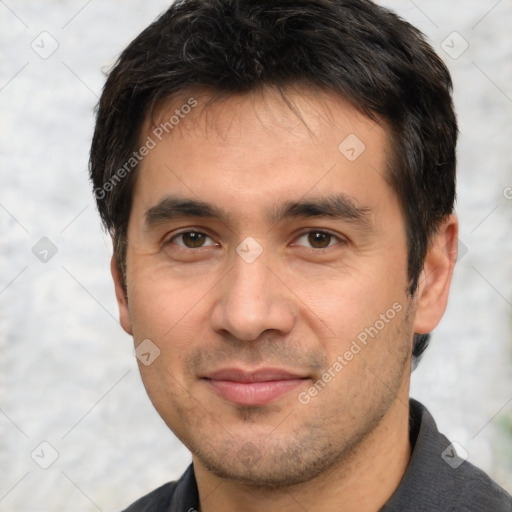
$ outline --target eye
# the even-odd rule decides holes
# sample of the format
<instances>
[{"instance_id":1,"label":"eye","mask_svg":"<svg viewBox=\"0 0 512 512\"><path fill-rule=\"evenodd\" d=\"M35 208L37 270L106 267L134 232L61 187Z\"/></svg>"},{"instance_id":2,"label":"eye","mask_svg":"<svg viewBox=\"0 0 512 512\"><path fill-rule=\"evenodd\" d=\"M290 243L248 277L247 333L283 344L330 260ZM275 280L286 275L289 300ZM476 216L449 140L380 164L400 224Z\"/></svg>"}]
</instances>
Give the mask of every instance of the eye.
<instances>
[{"instance_id":1,"label":"eye","mask_svg":"<svg viewBox=\"0 0 512 512\"><path fill-rule=\"evenodd\" d=\"M331 233L319 230L313 230L303 234L299 237L294 245L307 245L314 249L323 249L335 245L341 241L341 239Z\"/></svg>"},{"instance_id":2,"label":"eye","mask_svg":"<svg viewBox=\"0 0 512 512\"><path fill-rule=\"evenodd\" d=\"M182 232L174 236L170 239L168 243L172 243L179 246L191 249L214 245L216 245L210 237L203 233L196 231L185 231L187 232ZM210 243L206 243L209 239Z\"/></svg>"}]
</instances>

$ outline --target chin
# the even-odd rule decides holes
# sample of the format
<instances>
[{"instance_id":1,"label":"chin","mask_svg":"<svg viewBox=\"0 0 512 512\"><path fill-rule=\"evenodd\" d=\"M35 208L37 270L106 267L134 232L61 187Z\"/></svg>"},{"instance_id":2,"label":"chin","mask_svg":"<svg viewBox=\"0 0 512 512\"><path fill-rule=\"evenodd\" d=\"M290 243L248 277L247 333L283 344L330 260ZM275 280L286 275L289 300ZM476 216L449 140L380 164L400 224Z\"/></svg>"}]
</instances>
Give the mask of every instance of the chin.
<instances>
[{"instance_id":1,"label":"chin","mask_svg":"<svg viewBox=\"0 0 512 512\"><path fill-rule=\"evenodd\" d=\"M325 472L334 464L336 460L332 453L328 455L316 452L312 447L300 446L297 442L281 448L274 446L259 447L249 441L236 449L233 442L226 443L225 451L217 450L213 453L204 453L200 450L195 451L195 458L212 473L221 479L256 488L276 489L298 485L310 480Z\"/></svg>"}]
</instances>

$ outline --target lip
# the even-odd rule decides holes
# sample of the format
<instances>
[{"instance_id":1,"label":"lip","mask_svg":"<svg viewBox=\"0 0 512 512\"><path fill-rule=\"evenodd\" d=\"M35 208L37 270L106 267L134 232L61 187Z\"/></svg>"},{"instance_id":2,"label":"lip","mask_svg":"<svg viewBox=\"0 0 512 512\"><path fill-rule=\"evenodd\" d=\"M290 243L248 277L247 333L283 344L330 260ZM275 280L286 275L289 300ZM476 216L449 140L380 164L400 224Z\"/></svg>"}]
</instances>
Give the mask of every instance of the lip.
<instances>
[{"instance_id":1,"label":"lip","mask_svg":"<svg viewBox=\"0 0 512 512\"><path fill-rule=\"evenodd\" d=\"M236 368L228 368L212 372L204 376L203 380L219 395L223 398L238 405L253 406L262 406L275 401L304 383L308 377L281 369L273 368L265 368L254 371L246 371Z\"/></svg>"}]
</instances>

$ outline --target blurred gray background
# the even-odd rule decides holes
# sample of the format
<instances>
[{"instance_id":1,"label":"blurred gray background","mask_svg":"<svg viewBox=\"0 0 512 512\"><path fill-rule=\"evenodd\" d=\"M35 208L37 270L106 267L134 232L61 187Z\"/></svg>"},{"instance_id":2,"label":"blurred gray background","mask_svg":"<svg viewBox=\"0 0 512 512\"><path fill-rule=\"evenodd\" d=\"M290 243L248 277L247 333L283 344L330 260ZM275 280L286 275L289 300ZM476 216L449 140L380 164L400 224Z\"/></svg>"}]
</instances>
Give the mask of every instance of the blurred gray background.
<instances>
[{"instance_id":1,"label":"blurred gray background","mask_svg":"<svg viewBox=\"0 0 512 512\"><path fill-rule=\"evenodd\" d=\"M1 242L0 281L0 511L116 511L164 482L179 477L192 458L164 424L147 399L134 359L131 338L120 329L109 267L112 244L101 228L87 176L87 158L93 126L93 110L104 82L103 72L111 66L122 49L170 3L166 0L48 0L0 0L0 84L1 138L0 214ZM457 212L461 223L461 247L448 310L412 380L412 396L422 401L432 412L441 431L468 451L470 461L481 467L508 490L512 492L512 277L512 2L508 0L399 0L378 2L393 9L424 32L452 71L460 129Z\"/></svg>"}]
</instances>

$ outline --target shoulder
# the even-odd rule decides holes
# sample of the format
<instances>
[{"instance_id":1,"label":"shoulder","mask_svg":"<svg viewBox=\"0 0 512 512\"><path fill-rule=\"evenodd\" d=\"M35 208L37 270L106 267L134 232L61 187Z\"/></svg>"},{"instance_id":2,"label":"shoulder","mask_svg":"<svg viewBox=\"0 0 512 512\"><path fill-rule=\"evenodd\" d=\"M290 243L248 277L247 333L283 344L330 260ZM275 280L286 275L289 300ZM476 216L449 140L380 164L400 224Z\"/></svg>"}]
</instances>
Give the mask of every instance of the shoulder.
<instances>
[{"instance_id":1,"label":"shoulder","mask_svg":"<svg viewBox=\"0 0 512 512\"><path fill-rule=\"evenodd\" d=\"M434 420L426 408L411 398L410 405L410 434L412 454L409 464L400 484L391 498L381 510L383 512L397 512L410 509L412 503L416 512L448 511L453 512L512 512L512 497L492 480L487 474L470 463L458 454L454 445L438 430Z\"/></svg>"},{"instance_id":2,"label":"shoulder","mask_svg":"<svg viewBox=\"0 0 512 512\"><path fill-rule=\"evenodd\" d=\"M148 494L142 497L128 507L122 512L167 512L195 510L198 508L199 499L193 466L191 463L190 465L179 480L167 483L159 487Z\"/></svg>"},{"instance_id":3,"label":"shoulder","mask_svg":"<svg viewBox=\"0 0 512 512\"><path fill-rule=\"evenodd\" d=\"M452 477L452 486L448 486L448 490L453 490L453 510L462 512L487 510L495 512L512 512L512 497L483 471L466 461L464 461Z\"/></svg>"},{"instance_id":4,"label":"shoulder","mask_svg":"<svg viewBox=\"0 0 512 512\"><path fill-rule=\"evenodd\" d=\"M451 442L442 434L438 430L434 420L426 408L420 404L411 400L411 408L416 408L416 413L421 415L421 427L418 439L423 446L419 448L423 451L425 458L423 472L424 477L430 477L436 484L432 490L438 494L438 503L449 505L446 509L455 512L466 512L487 510L495 512L512 512L512 497L483 471L467 461L465 456L458 455L456 444Z\"/></svg>"},{"instance_id":5,"label":"shoulder","mask_svg":"<svg viewBox=\"0 0 512 512\"><path fill-rule=\"evenodd\" d=\"M173 497L177 484L176 480L175 482L170 482L163 485L142 497L133 503L127 508L122 511L125 512L167 512Z\"/></svg>"}]
</instances>

